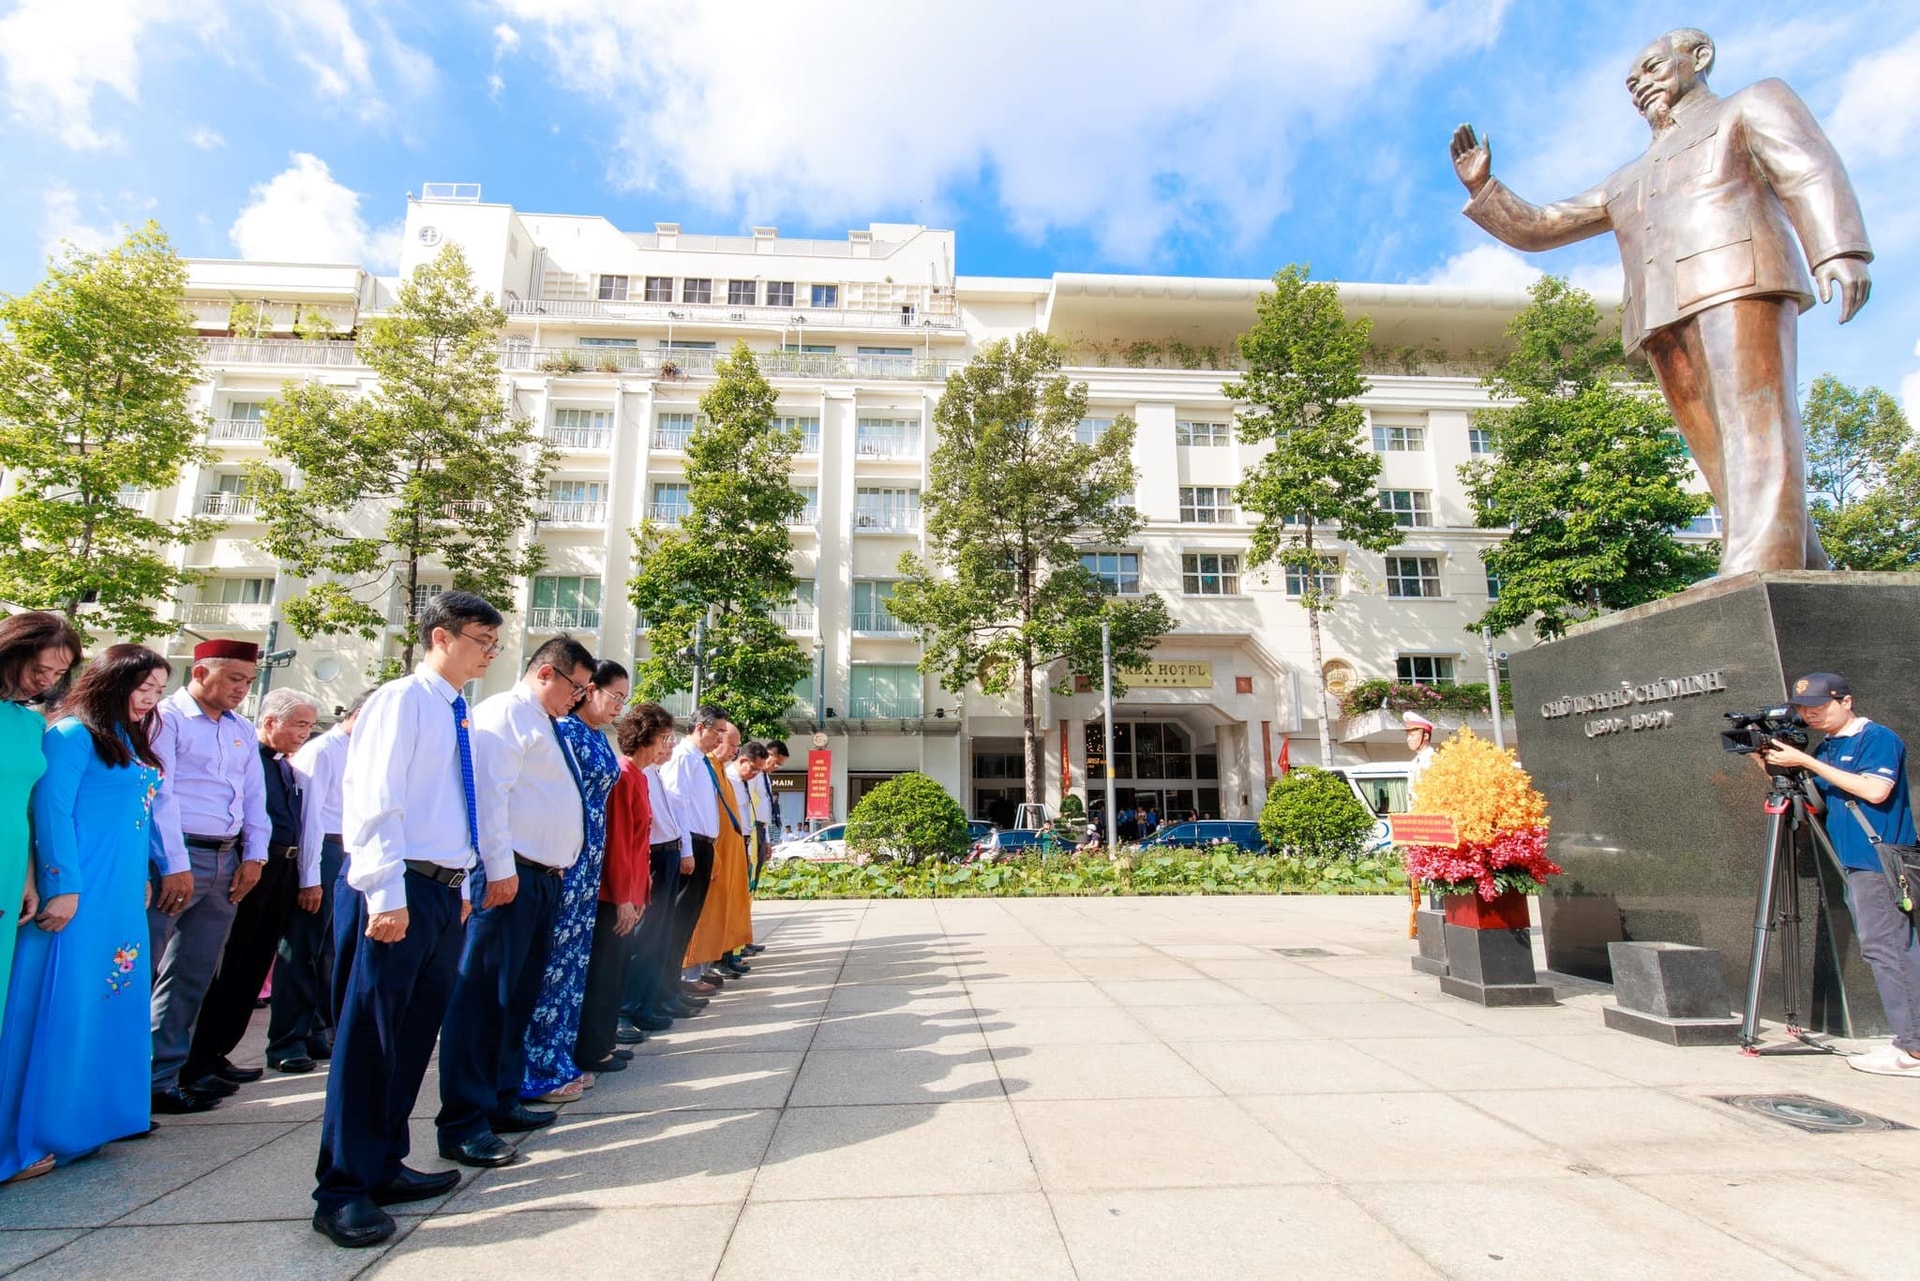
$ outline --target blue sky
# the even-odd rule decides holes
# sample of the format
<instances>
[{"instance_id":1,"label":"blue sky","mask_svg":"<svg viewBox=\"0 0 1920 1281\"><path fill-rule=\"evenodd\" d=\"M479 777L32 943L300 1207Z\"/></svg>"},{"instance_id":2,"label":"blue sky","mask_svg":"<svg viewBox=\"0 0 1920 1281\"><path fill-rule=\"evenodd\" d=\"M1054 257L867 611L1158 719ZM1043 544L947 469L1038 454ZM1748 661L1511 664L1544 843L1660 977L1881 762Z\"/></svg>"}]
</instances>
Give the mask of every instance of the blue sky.
<instances>
[{"instance_id":1,"label":"blue sky","mask_svg":"<svg viewBox=\"0 0 1920 1281\"><path fill-rule=\"evenodd\" d=\"M531 210L601 214L630 229L666 219L703 232L777 223L784 235L832 235L880 219L955 227L963 274L1044 275L1060 269L1261 276L1292 260L1347 280L1520 284L1542 267L1604 289L1618 280L1610 239L1521 260L1465 222L1445 146L1453 124L1470 119L1492 138L1496 172L1535 200L1574 194L1641 150L1647 135L1621 84L1627 59L1652 36L1683 23L1707 28L1721 49L1712 82L1722 94L1769 74L1789 79L1827 125L1854 175L1877 253L1873 302L1843 331L1829 307L1802 320L1802 381L1823 370L1893 389L1920 408L1920 212L1910 158L1920 147L1920 5L1887 3L1449 3L1445 0L1094 3L976 0L964 7L843 0L832 7L597 0L0 0L0 291L30 287L61 237L90 246L147 217L159 219L187 255L356 259L387 270L406 195L428 181L479 181L487 197Z\"/></svg>"}]
</instances>

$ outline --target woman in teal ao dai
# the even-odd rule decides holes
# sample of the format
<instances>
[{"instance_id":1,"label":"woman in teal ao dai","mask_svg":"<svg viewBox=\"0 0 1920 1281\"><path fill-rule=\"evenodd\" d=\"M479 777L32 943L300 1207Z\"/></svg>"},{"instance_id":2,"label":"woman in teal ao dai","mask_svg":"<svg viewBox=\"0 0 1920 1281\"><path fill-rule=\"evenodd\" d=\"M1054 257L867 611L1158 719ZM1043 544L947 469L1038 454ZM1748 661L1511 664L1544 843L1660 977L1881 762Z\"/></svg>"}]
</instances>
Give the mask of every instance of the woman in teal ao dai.
<instances>
[{"instance_id":1,"label":"woman in teal ao dai","mask_svg":"<svg viewBox=\"0 0 1920 1281\"><path fill-rule=\"evenodd\" d=\"M170 670L165 658L138 645L113 645L85 671L61 708L68 714L44 736L46 771L33 792L33 817L40 914L19 933L0 1042L0 1178L37 1173L149 1128L150 965L145 911L152 801L163 781L146 734Z\"/></svg>"},{"instance_id":2,"label":"woman in teal ao dai","mask_svg":"<svg viewBox=\"0 0 1920 1281\"><path fill-rule=\"evenodd\" d=\"M38 895L29 878L30 858L29 808L32 791L46 768L42 747L47 721L24 700L39 698L60 682L70 668L79 663L82 653L79 638L64 618L35 610L0 619L0 1001L4 1003L17 933L6 918L11 913L23 926L38 913ZM4 1005L0 1005L0 1027L4 1027Z\"/></svg>"}]
</instances>

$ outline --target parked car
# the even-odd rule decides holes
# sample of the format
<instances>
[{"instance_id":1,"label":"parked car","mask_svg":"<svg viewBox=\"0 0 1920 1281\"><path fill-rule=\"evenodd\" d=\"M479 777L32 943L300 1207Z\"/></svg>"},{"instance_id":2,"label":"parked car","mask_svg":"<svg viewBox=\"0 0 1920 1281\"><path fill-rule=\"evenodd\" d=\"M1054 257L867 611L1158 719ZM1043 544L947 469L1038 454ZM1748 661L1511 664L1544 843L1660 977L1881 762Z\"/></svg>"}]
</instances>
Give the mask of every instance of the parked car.
<instances>
[{"instance_id":1,"label":"parked car","mask_svg":"<svg viewBox=\"0 0 1920 1281\"><path fill-rule=\"evenodd\" d=\"M1069 852L1073 846L1049 830L1016 828L997 831L975 848L975 857L987 861L1027 854L1055 855Z\"/></svg>"},{"instance_id":2,"label":"parked car","mask_svg":"<svg viewBox=\"0 0 1920 1281\"><path fill-rule=\"evenodd\" d=\"M970 849L978 846L993 834L1000 830L999 825L993 821L980 819L968 820L968 844Z\"/></svg>"},{"instance_id":3,"label":"parked car","mask_svg":"<svg viewBox=\"0 0 1920 1281\"><path fill-rule=\"evenodd\" d=\"M847 860L845 837L846 824L840 823L830 825L795 839L774 845L770 857L774 860L799 859L814 862L834 862Z\"/></svg>"},{"instance_id":4,"label":"parked car","mask_svg":"<svg viewBox=\"0 0 1920 1281\"><path fill-rule=\"evenodd\" d=\"M1249 821L1202 820L1164 824L1140 843L1142 848L1198 848L1227 844L1249 853L1267 853L1268 846L1256 823Z\"/></svg>"}]
</instances>

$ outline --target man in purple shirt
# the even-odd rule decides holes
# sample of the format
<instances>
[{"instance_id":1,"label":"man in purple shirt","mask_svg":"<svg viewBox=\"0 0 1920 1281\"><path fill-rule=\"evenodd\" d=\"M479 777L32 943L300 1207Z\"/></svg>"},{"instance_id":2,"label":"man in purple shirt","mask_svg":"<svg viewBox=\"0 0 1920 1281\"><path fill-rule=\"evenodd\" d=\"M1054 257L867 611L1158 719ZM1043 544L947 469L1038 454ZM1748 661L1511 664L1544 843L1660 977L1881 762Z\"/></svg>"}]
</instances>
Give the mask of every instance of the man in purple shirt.
<instances>
[{"instance_id":1,"label":"man in purple shirt","mask_svg":"<svg viewBox=\"0 0 1920 1281\"><path fill-rule=\"evenodd\" d=\"M257 882L268 853L269 824L257 732L238 712L257 672L257 645L216 639L196 646L189 683L161 703L153 745L169 784L156 795L153 816L158 868L148 915L155 966L152 993L152 1109L157 1115L207 1111L238 1087L234 1080L210 1077L190 1088L179 1081L196 1020L222 954L238 903Z\"/></svg>"}]
</instances>

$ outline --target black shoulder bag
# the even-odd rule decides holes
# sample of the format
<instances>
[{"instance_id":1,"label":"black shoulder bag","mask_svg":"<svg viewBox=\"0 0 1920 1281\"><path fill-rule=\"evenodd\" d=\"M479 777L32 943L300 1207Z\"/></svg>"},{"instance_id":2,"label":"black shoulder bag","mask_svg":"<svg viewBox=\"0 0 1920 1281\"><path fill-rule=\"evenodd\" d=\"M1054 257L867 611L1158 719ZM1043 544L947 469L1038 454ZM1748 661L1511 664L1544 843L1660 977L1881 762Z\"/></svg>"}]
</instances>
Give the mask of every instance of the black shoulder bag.
<instances>
[{"instance_id":1,"label":"black shoulder bag","mask_svg":"<svg viewBox=\"0 0 1920 1281\"><path fill-rule=\"evenodd\" d=\"M1912 887L1920 878L1920 846L1891 844L1882 841L1866 819L1855 801L1850 799L1845 803L1867 836L1878 857L1897 904L1902 912L1911 914L1916 910Z\"/></svg>"}]
</instances>

